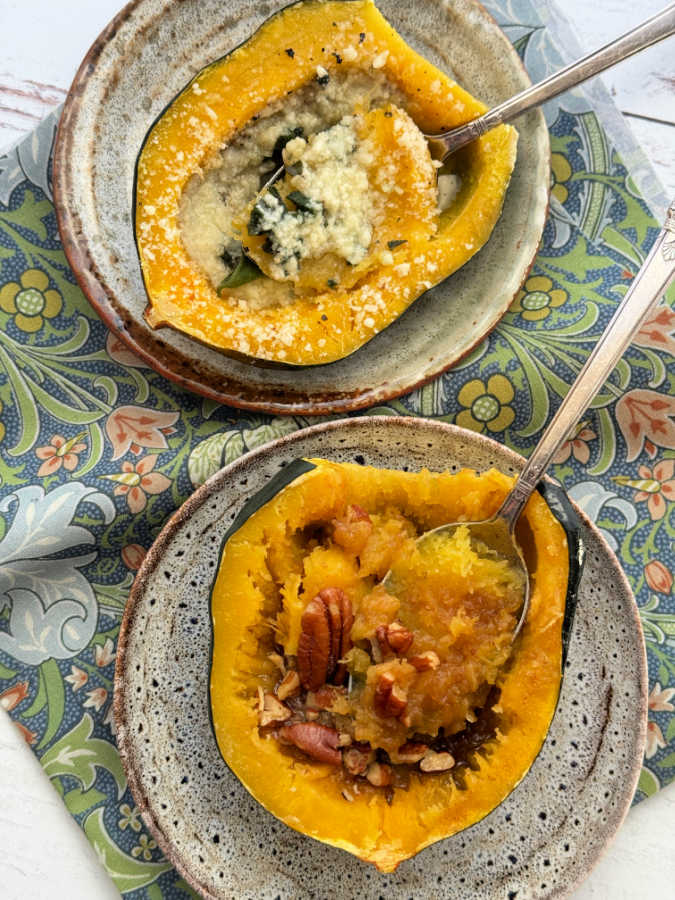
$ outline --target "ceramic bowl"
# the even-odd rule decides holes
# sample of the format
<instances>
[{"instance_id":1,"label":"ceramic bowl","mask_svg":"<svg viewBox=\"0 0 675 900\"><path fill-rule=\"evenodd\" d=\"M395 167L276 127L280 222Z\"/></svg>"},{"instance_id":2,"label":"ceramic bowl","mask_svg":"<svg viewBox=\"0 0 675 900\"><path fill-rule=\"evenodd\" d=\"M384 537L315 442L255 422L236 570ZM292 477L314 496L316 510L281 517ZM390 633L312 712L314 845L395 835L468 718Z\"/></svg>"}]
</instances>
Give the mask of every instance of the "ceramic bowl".
<instances>
[{"instance_id":1,"label":"ceramic bowl","mask_svg":"<svg viewBox=\"0 0 675 900\"><path fill-rule=\"evenodd\" d=\"M416 418L364 417L321 424L275 441L237 460L207 481L168 522L148 554L134 584L119 636L114 701L118 744L137 806L162 850L191 885L207 898L247 897L296 899L308 897L358 898L450 898L479 900L562 897L583 879L617 830L631 802L641 766L646 729L647 685L645 650L635 600L618 562L595 527L579 512L587 555L558 707L543 749L524 779L500 806L474 826L428 848L387 876L348 854L292 831L269 814L249 795L222 760L211 729L208 704L211 629L208 592L217 568L222 537L244 502L290 461L299 457L323 457L393 468L452 470L467 466L483 470L493 466L513 475L525 461L495 441L457 427Z\"/></svg>"},{"instance_id":2,"label":"ceramic bowl","mask_svg":"<svg viewBox=\"0 0 675 900\"><path fill-rule=\"evenodd\" d=\"M77 73L63 111L56 142L53 179L56 211L64 250L82 288L105 322L146 362L167 377L203 395L234 406L278 413L323 414L362 408L399 395L429 381L475 347L503 316L532 264L545 223L550 175L548 132L540 110L518 118L518 156L502 215L487 245L466 266L422 297L399 319L353 355L330 365L299 368L269 368L234 359L168 327L153 331L142 317L147 301L135 244L132 220L135 163L146 133L160 112L201 68L235 48L285 1L238 0L133 0L96 40ZM415 0L379 0L378 7L412 46L491 106L530 84L518 54L492 18L475 0Z\"/></svg>"}]
</instances>

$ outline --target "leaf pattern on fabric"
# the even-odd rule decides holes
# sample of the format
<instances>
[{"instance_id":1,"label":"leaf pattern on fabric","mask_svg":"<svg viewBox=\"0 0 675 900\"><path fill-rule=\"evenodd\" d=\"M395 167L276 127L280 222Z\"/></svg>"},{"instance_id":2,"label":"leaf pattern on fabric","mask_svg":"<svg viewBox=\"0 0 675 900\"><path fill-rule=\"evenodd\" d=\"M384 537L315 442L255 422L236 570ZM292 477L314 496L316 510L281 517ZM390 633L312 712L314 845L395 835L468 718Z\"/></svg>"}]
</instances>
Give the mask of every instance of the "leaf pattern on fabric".
<instances>
[{"instance_id":1,"label":"leaf pattern on fabric","mask_svg":"<svg viewBox=\"0 0 675 900\"><path fill-rule=\"evenodd\" d=\"M38 485L27 486L4 498L0 504L0 513L14 512L14 516L0 544L0 605L10 610L7 630L0 633L0 650L24 663L36 665L49 658L64 659L75 655L89 644L95 632L98 615L96 598L90 583L80 570L96 559L97 553L72 553L78 548L96 543L93 534L82 526L71 524L76 510L83 500L98 507L107 524L113 520L114 508L108 496L78 482L69 482L47 493Z\"/></svg>"}]
</instances>

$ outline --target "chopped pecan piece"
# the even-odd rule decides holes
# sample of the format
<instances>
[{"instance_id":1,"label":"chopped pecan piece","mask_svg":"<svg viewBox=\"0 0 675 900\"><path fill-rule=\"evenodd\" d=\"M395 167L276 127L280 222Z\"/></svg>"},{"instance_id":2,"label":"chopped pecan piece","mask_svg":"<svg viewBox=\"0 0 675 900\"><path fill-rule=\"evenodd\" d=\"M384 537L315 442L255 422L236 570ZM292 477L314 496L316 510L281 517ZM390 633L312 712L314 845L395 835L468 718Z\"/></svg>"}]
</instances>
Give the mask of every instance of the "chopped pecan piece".
<instances>
[{"instance_id":1,"label":"chopped pecan piece","mask_svg":"<svg viewBox=\"0 0 675 900\"><path fill-rule=\"evenodd\" d=\"M429 750L420 762L420 769L424 772L428 773L446 771L454 767L455 763L454 757L449 752L437 752Z\"/></svg>"},{"instance_id":2,"label":"chopped pecan piece","mask_svg":"<svg viewBox=\"0 0 675 900\"><path fill-rule=\"evenodd\" d=\"M409 764L413 765L420 761L425 756L429 750L429 746L423 743L411 742L405 742L392 756L392 761L399 764Z\"/></svg>"},{"instance_id":3,"label":"chopped pecan piece","mask_svg":"<svg viewBox=\"0 0 675 900\"><path fill-rule=\"evenodd\" d=\"M397 683L394 676L391 672L385 672L380 675L375 689L374 698L374 707L377 714L382 717L400 717L405 711L407 704L407 696L405 691Z\"/></svg>"},{"instance_id":4,"label":"chopped pecan piece","mask_svg":"<svg viewBox=\"0 0 675 900\"><path fill-rule=\"evenodd\" d=\"M373 786L380 787L384 787L390 785L392 780L392 770L390 766L376 762L370 764L366 773L366 778Z\"/></svg>"},{"instance_id":5,"label":"chopped pecan piece","mask_svg":"<svg viewBox=\"0 0 675 900\"><path fill-rule=\"evenodd\" d=\"M410 647L413 641L413 634L399 622L393 622L387 626L381 625L376 628L376 636L382 650L383 654L403 655Z\"/></svg>"},{"instance_id":6,"label":"chopped pecan piece","mask_svg":"<svg viewBox=\"0 0 675 900\"><path fill-rule=\"evenodd\" d=\"M305 722L282 727L279 731L280 738L295 746L313 759L333 765L340 766L342 762L342 758L339 748L339 734L335 729L313 722Z\"/></svg>"},{"instance_id":7,"label":"chopped pecan piece","mask_svg":"<svg viewBox=\"0 0 675 900\"><path fill-rule=\"evenodd\" d=\"M401 655L405 654L410 647L413 641L413 634L399 622L392 622L387 629L387 641L394 652Z\"/></svg>"},{"instance_id":8,"label":"chopped pecan piece","mask_svg":"<svg viewBox=\"0 0 675 900\"><path fill-rule=\"evenodd\" d=\"M300 679L296 670L289 670L284 677L276 689L276 694L279 700L284 700L299 691L300 687Z\"/></svg>"},{"instance_id":9,"label":"chopped pecan piece","mask_svg":"<svg viewBox=\"0 0 675 900\"><path fill-rule=\"evenodd\" d=\"M278 700L273 694L260 691L258 708L259 724L260 727L265 727L275 722L281 722L290 718L292 714L291 710Z\"/></svg>"},{"instance_id":10,"label":"chopped pecan piece","mask_svg":"<svg viewBox=\"0 0 675 900\"><path fill-rule=\"evenodd\" d=\"M370 536L373 526L369 514L361 507L354 504L349 506L343 516L333 520L333 541L349 553L357 555L362 551Z\"/></svg>"},{"instance_id":11,"label":"chopped pecan piece","mask_svg":"<svg viewBox=\"0 0 675 900\"><path fill-rule=\"evenodd\" d=\"M437 669L440 664L440 660L437 654L433 651L427 651L421 655L410 657L408 658L408 662L419 672Z\"/></svg>"},{"instance_id":12,"label":"chopped pecan piece","mask_svg":"<svg viewBox=\"0 0 675 900\"><path fill-rule=\"evenodd\" d=\"M350 635L353 622L353 615L350 602L342 590L335 588L322 589L309 603L302 616L297 658L300 681L307 690L317 691L335 673L334 682L339 683L344 680L347 668L343 665L338 665L338 661L347 653L351 645Z\"/></svg>"},{"instance_id":13,"label":"chopped pecan piece","mask_svg":"<svg viewBox=\"0 0 675 900\"><path fill-rule=\"evenodd\" d=\"M343 765L348 772L353 775L360 775L364 773L368 767L375 759L375 754L368 744L356 744L343 751Z\"/></svg>"},{"instance_id":14,"label":"chopped pecan piece","mask_svg":"<svg viewBox=\"0 0 675 900\"><path fill-rule=\"evenodd\" d=\"M346 747L352 744L352 738L350 734L346 732L340 732L338 736L338 743L339 747Z\"/></svg>"},{"instance_id":15,"label":"chopped pecan piece","mask_svg":"<svg viewBox=\"0 0 675 900\"><path fill-rule=\"evenodd\" d=\"M275 652L268 653L268 657L279 670L283 676L286 672L286 667L284 659L280 654Z\"/></svg>"}]
</instances>

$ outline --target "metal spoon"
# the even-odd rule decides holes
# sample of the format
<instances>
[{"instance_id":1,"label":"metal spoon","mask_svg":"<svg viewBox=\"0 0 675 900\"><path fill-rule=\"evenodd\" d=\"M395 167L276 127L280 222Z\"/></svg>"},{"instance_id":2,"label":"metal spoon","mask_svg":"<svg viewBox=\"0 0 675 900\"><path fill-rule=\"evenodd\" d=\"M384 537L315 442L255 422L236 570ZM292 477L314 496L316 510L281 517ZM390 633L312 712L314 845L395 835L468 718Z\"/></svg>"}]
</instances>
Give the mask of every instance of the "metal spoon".
<instances>
[{"instance_id":1,"label":"metal spoon","mask_svg":"<svg viewBox=\"0 0 675 900\"><path fill-rule=\"evenodd\" d=\"M530 599L529 579L522 552L515 537L515 526L528 500L556 452L568 437L592 399L610 374L648 313L657 303L670 283L675 280L675 199L669 207L664 225L652 249L599 340L498 511L489 520L446 524L423 534L417 540L418 547L434 535L450 535L460 525L469 527L471 538L480 541L496 552L524 575L524 595L522 611L512 639L517 637L527 617ZM384 588L393 587L394 575L390 569L383 581Z\"/></svg>"},{"instance_id":2,"label":"metal spoon","mask_svg":"<svg viewBox=\"0 0 675 900\"><path fill-rule=\"evenodd\" d=\"M432 157L442 161L454 152L498 125L502 124L576 86L636 53L666 38L675 34L675 2L635 28L596 51L572 63L553 75L515 95L474 120L441 134L425 134ZM258 193L263 193L283 175L285 167L281 166L272 173Z\"/></svg>"},{"instance_id":3,"label":"metal spoon","mask_svg":"<svg viewBox=\"0 0 675 900\"><path fill-rule=\"evenodd\" d=\"M576 86L636 53L670 36L675 34L675 2L634 28L596 51L572 63L537 84L533 85L503 102L476 119L442 134L425 136L429 144L432 157L441 160L498 125L502 124Z\"/></svg>"}]
</instances>

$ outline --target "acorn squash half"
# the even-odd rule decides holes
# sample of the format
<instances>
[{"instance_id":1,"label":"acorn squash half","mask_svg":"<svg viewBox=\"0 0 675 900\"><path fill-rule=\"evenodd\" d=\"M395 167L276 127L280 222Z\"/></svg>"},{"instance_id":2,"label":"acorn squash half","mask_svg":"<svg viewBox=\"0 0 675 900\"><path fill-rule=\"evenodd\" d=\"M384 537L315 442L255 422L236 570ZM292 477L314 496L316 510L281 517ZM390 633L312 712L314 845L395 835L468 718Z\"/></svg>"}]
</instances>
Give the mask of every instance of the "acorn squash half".
<instances>
[{"instance_id":1,"label":"acorn squash half","mask_svg":"<svg viewBox=\"0 0 675 900\"><path fill-rule=\"evenodd\" d=\"M135 231L138 251L149 302L145 315L151 327L170 326L228 354L263 363L302 366L329 363L351 354L401 315L415 299L465 264L487 241L499 216L516 156L517 133L510 125L496 128L453 156L446 171L461 177L461 188L449 206L437 215L432 236L415 226L415 215L403 222L380 262L365 269L355 284L336 285L329 259L322 270L322 256L314 261L314 290L289 295L288 283L264 278L250 279L258 274L244 254L236 276L219 287L189 255L181 235L180 203L191 180L209 167L214 156L274 103L314 82L350 71L386 77L404 110L422 131L435 133L480 116L486 107L407 45L369 0L302 0L270 17L242 46L203 69L167 107L147 135L136 166ZM389 150L392 135L381 136L383 155Z\"/></svg>"},{"instance_id":2,"label":"acorn squash half","mask_svg":"<svg viewBox=\"0 0 675 900\"><path fill-rule=\"evenodd\" d=\"M532 596L527 621L510 660L497 677L498 703L492 702L493 728L483 744L469 752L463 769L411 774L403 787L387 792L359 779L360 786L338 765L313 760L259 727L259 697L278 688L280 651L292 660L298 652L298 621L315 593L323 587L339 588L349 597L358 622L359 603L365 592L358 573L359 559L335 551L317 552L316 531L342 515L351 504L373 516L394 508L423 531L449 521L481 518L495 512L513 480L500 472L411 473L317 460L295 460L247 502L224 537L219 569L210 595L213 629L210 705L213 728L222 757L252 795L282 822L309 836L345 850L387 872L428 845L475 824L503 801L528 771L544 742L557 704L566 649L571 628L582 559L578 519L562 490L548 483L530 499L519 528L531 578Z\"/></svg>"}]
</instances>

